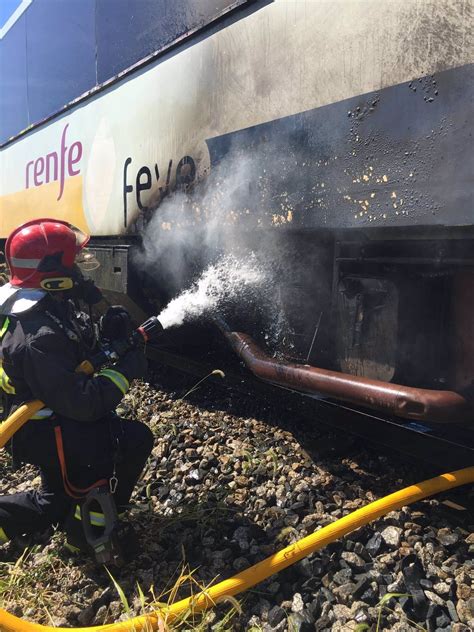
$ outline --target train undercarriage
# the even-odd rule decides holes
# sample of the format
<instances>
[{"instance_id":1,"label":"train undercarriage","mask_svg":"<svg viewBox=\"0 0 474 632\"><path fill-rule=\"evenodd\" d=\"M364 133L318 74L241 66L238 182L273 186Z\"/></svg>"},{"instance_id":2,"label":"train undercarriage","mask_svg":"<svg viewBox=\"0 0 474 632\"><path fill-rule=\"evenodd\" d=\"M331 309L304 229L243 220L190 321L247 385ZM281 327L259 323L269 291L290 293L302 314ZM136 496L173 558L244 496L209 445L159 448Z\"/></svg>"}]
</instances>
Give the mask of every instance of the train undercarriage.
<instances>
[{"instance_id":1,"label":"train undercarriage","mask_svg":"<svg viewBox=\"0 0 474 632\"><path fill-rule=\"evenodd\" d=\"M373 439L436 463L450 453L454 464L471 462L474 455L474 397L472 375L474 360L472 305L474 293L473 239L470 235L441 236L434 231L420 239L403 239L403 235L340 233L280 230L276 235L245 234L246 254L260 250L266 260L276 261L271 284L262 300L224 306L220 315L199 319L187 326L170 330L161 359L169 360L172 354L204 359L211 346L229 346L244 363L247 371L263 381L314 398L329 423ZM95 246L98 258L108 262L97 279L111 300L126 303L138 320L148 312L158 313L170 297L134 267L131 252L139 246L104 243ZM202 271L196 262L189 271L189 283ZM185 370L186 360L177 363Z\"/></svg>"}]
</instances>

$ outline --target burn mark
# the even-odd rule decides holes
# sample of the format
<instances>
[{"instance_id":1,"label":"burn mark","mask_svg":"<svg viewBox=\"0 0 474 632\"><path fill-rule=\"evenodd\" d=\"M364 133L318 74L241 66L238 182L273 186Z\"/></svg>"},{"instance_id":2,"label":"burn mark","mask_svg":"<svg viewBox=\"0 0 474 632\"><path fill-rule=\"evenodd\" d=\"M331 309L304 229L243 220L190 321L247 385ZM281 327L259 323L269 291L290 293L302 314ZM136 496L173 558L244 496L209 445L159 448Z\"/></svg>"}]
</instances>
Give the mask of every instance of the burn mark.
<instances>
[{"instance_id":1,"label":"burn mark","mask_svg":"<svg viewBox=\"0 0 474 632\"><path fill-rule=\"evenodd\" d=\"M469 139L472 135L472 118L469 111L474 93L474 65L471 64L385 89L208 140L212 170L220 169L219 177L225 178L225 171L244 163L251 164L238 207L231 209L244 225L335 229L371 226L444 225L473 225L469 167L471 163Z\"/></svg>"}]
</instances>

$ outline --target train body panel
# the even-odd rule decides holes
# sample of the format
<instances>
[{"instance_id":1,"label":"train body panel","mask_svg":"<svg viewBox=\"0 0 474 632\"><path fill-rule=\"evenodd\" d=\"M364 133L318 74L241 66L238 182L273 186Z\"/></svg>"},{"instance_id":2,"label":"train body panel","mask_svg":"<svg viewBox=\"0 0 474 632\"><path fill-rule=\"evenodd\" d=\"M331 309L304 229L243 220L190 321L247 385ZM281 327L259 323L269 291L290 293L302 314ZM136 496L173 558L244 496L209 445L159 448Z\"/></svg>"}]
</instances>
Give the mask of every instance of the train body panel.
<instances>
[{"instance_id":1,"label":"train body panel","mask_svg":"<svg viewBox=\"0 0 474 632\"><path fill-rule=\"evenodd\" d=\"M33 217L54 216L68 220L92 234L103 266L100 279L116 299L121 293L138 294L139 288L159 304L160 279L150 288L142 277L137 283L127 278L129 264L126 247L151 219L155 239L172 250L182 229L213 232L218 241L223 225L249 250L264 251L279 261L273 299L274 311L283 314L289 332L279 350L292 360L357 377L440 391L449 388L466 394L471 406L474 401L473 374L474 219L472 141L474 81L473 0L394 0L327 0L231 3L222 0L214 11L207 2L208 27L201 29L195 15L190 34L174 24L175 44L161 51L136 41L152 56L116 77L108 77L99 63L89 91L60 112L4 143L0 155L0 237L4 237L18 224ZM202 263L191 260L200 243L181 258L189 264L167 296L180 289ZM115 71L136 59L124 50ZM163 43L156 21L150 23L150 35ZM120 15L126 15L126 5L120 0Z\"/></svg>"},{"instance_id":2,"label":"train body panel","mask_svg":"<svg viewBox=\"0 0 474 632\"><path fill-rule=\"evenodd\" d=\"M133 231L133 222L144 208L158 205L163 192L180 180L184 156L193 160L193 177L200 178L213 167L208 148L232 147L238 161L249 143L260 169L270 175L270 198L257 198L250 214L259 216L263 225L286 223L307 227L358 228L371 224L403 226L415 224L473 225L472 176L469 172L468 140L472 131L472 36L467 28L472 2L358 2L279 2L266 5L178 52L173 52L76 105L73 109L4 147L1 153L1 199L0 232L4 237L19 220L49 214L66 217L98 236Z\"/></svg>"}]
</instances>

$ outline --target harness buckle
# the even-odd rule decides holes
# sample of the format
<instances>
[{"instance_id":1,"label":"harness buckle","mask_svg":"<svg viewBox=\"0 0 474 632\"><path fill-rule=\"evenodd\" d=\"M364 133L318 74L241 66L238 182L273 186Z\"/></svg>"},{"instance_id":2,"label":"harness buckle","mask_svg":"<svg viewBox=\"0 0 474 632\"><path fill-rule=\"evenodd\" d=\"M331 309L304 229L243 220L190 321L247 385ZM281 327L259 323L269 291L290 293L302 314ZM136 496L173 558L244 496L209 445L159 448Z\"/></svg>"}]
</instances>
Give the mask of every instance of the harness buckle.
<instances>
[{"instance_id":1,"label":"harness buckle","mask_svg":"<svg viewBox=\"0 0 474 632\"><path fill-rule=\"evenodd\" d=\"M118 567L122 566L124 562L118 536L119 524L119 519L115 502L107 486L103 485L95 488L90 491L81 505L81 518L84 532L87 543L94 552L97 563L102 564L109 564ZM92 523L92 512L94 504L97 511L97 504L104 517L104 526L98 534Z\"/></svg>"},{"instance_id":2,"label":"harness buckle","mask_svg":"<svg viewBox=\"0 0 474 632\"><path fill-rule=\"evenodd\" d=\"M109 486L110 492L112 495L115 494L118 484L118 479L114 474L109 480Z\"/></svg>"}]
</instances>

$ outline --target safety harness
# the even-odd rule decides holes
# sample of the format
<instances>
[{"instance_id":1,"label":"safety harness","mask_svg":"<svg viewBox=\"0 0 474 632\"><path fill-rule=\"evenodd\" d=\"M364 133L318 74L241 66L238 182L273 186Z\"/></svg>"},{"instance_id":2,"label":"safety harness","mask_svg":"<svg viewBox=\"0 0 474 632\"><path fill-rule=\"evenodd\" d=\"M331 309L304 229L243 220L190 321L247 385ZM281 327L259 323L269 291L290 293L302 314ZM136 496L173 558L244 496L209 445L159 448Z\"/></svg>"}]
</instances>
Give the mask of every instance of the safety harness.
<instances>
[{"instance_id":1,"label":"safety harness","mask_svg":"<svg viewBox=\"0 0 474 632\"><path fill-rule=\"evenodd\" d=\"M113 498L118 482L116 475L116 454L113 460L114 464L112 476L108 479L103 478L96 481L88 487L81 488L72 484L68 476L61 426L57 423L54 428L56 446L64 490L70 497L81 502L74 509L74 514L73 518L81 521L84 534L87 544L93 549L97 563L112 563L116 565L121 565L121 552L117 535L119 519L115 502ZM67 336L72 342L81 343L83 339L80 329L71 320L70 327L49 311L44 311ZM118 372L111 369L104 369L98 374L111 380L124 395L128 389L128 382L124 376Z\"/></svg>"},{"instance_id":2,"label":"safety harness","mask_svg":"<svg viewBox=\"0 0 474 632\"><path fill-rule=\"evenodd\" d=\"M97 481L88 487L82 488L76 486L71 483L68 476L63 443L61 428L59 425L55 425L54 428L56 447L61 471L62 479L65 492L72 498L77 499L82 499L93 489L103 486L108 486L109 481L104 478Z\"/></svg>"},{"instance_id":3,"label":"safety harness","mask_svg":"<svg viewBox=\"0 0 474 632\"><path fill-rule=\"evenodd\" d=\"M121 565L121 553L118 538L118 531L119 519L113 495L116 490L118 482L115 469L117 454L114 455L114 466L112 475L109 479L103 478L96 481L88 487L81 488L71 483L68 474L61 427L55 420L54 412L50 408L44 407L30 419L50 419L54 424L54 432L56 447L63 485L66 494L80 503L74 507L73 518L81 521L87 544L92 548L99 563L113 563L117 565ZM82 342L83 338L79 329L74 322L65 323L49 310L45 310L45 314L61 329L69 339L77 344ZM102 369L98 374L107 378L125 395L130 384L124 375L112 369ZM14 395L16 390L3 366L0 357L0 388L8 395ZM0 343L7 331L11 321L9 317L4 315L4 320L0 327ZM0 544L8 538L0 528ZM7 300L12 304L13 297L9 296ZM95 527L101 527L98 531Z\"/></svg>"}]
</instances>

